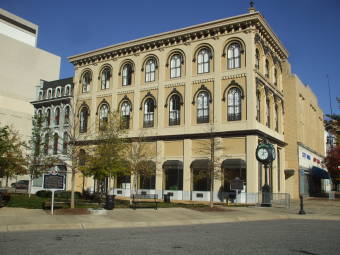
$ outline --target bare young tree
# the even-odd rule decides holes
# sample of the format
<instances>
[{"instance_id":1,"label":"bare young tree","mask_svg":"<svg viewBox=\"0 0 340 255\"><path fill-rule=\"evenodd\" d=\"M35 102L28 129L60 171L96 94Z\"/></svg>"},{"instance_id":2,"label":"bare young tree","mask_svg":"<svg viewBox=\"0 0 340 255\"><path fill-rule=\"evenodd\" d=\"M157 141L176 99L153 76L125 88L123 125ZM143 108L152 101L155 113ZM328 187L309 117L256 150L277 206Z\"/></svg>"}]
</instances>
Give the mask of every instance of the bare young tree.
<instances>
[{"instance_id":1,"label":"bare young tree","mask_svg":"<svg viewBox=\"0 0 340 255\"><path fill-rule=\"evenodd\" d=\"M127 171L133 178L132 179L133 181L131 187L131 194L136 194L138 189L138 180L141 176L145 177L149 177L156 174L153 161L151 160L154 156L147 146L147 142L143 134L139 134L139 136L131 140L129 144L129 149L127 150L126 157L128 162L128 166Z\"/></svg>"},{"instance_id":2,"label":"bare young tree","mask_svg":"<svg viewBox=\"0 0 340 255\"><path fill-rule=\"evenodd\" d=\"M50 127L46 123L46 119L44 115L35 114L32 119L32 133L29 142L28 148L30 155L27 155L28 173L30 175L29 190L29 197L31 193L32 184L32 180L40 176L48 169L52 167L55 163L59 161L58 156L56 155L51 155L48 153L51 147L50 144L50 140L52 137L52 133Z\"/></svg>"},{"instance_id":3,"label":"bare young tree","mask_svg":"<svg viewBox=\"0 0 340 255\"><path fill-rule=\"evenodd\" d=\"M222 156L220 155L223 150L223 147L219 139L214 136L215 131L212 123L207 131L208 138L203 140L199 145L198 151L201 155L205 155L208 160L208 167L205 171L201 171L194 177L194 181L204 178L208 178L210 186L210 207L213 207L214 189L214 181L221 179L222 174L221 165Z\"/></svg>"},{"instance_id":4,"label":"bare young tree","mask_svg":"<svg viewBox=\"0 0 340 255\"><path fill-rule=\"evenodd\" d=\"M62 160L67 169L67 173L71 173L71 208L75 208L75 200L76 178L77 173L81 173L80 169L84 163L86 155L90 155L92 151L92 147L88 145L90 140L94 138L93 133L94 129L93 125L89 124L89 113L88 108L82 110L82 105L78 102L71 102L69 112L67 117L65 117L66 127L62 141L62 150L63 158Z\"/></svg>"}]
</instances>

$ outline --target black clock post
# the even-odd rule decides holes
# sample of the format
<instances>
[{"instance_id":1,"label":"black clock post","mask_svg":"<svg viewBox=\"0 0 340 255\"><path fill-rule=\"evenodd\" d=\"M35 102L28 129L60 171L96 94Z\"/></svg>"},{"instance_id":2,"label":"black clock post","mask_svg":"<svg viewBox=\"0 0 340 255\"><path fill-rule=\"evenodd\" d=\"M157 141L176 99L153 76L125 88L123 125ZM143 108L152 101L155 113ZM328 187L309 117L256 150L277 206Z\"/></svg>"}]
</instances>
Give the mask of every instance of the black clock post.
<instances>
[{"instance_id":1,"label":"black clock post","mask_svg":"<svg viewBox=\"0 0 340 255\"><path fill-rule=\"evenodd\" d=\"M271 193L271 188L268 182L268 174L269 168L273 160L275 160L275 150L273 145L269 143L268 143L266 139L263 139L263 142L258 145L256 151L256 157L259 162L264 165L265 171L265 183L262 187L261 192L262 190L262 201L261 206L264 207L270 207L272 206L271 201L272 194Z\"/></svg>"}]
</instances>

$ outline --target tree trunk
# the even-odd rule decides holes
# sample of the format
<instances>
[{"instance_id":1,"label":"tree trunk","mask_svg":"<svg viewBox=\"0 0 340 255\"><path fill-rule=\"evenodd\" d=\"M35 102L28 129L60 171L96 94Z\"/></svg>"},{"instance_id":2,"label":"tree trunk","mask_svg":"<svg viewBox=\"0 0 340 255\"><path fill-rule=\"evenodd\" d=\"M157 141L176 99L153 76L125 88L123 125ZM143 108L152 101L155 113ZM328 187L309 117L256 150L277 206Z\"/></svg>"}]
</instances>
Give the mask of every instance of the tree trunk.
<instances>
[{"instance_id":1,"label":"tree trunk","mask_svg":"<svg viewBox=\"0 0 340 255\"><path fill-rule=\"evenodd\" d=\"M71 187L71 208L75 208L75 193L74 195L75 191L75 171L76 170L72 169Z\"/></svg>"},{"instance_id":2,"label":"tree trunk","mask_svg":"<svg viewBox=\"0 0 340 255\"><path fill-rule=\"evenodd\" d=\"M6 187L8 187L8 181L9 177L7 175L6 177Z\"/></svg>"}]
</instances>

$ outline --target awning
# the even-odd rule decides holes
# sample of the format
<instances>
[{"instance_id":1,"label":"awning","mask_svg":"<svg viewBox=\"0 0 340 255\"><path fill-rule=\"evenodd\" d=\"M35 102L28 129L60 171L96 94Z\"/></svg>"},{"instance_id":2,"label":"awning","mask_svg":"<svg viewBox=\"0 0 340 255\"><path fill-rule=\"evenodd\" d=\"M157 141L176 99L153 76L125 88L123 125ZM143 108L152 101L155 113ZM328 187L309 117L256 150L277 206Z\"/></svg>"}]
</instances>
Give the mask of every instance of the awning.
<instances>
[{"instance_id":1,"label":"awning","mask_svg":"<svg viewBox=\"0 0 340 255\"><path fill-rule=\"evenodd\" d=\"M163 163L163 169L183 169L183 162L178 160L168 160Z\"/></svg>"},{"instance_id":2,"label":"awning","mask_svg":"<svg viewBox=\"0 0 340 255\"><path fill-rule=\"evenodd\" d=\"M242 159L227 159L223 161L221 167L223 169L235 169L246 168L246 162Z\"/></svg>"},{"instance_id":3,"label":"awning","mask_svg":"<svg viewBox=\"0 0 340 255\"><path fill-rule=\"evenodd\" d=\"M311 170L312 170L311 173L313 176L321 179L329 179L330 177L329 178L329 173L326 171L320 168L313 166Z\"/></svg>"},{"instance_id":4,"label":"awning","mask_svg":"<svg viewBox=\"0 0 340 255\"><path fill-rule=\"evenodd\" d=\"M209 159L197 159L192 162L190 167L193 169L209 169L210 161Z\"/></svg>"}]
</instances>

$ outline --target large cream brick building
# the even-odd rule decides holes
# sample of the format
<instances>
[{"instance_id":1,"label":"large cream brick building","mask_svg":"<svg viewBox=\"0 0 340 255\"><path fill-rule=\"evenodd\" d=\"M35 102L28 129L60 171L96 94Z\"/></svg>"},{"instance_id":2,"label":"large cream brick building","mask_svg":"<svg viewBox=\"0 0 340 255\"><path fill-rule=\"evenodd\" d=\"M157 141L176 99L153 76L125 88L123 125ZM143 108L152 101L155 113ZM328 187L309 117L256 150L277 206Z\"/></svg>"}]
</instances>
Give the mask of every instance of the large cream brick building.
<instances>
[{"instance_id":1,"label":"large cream brick building","mask_svg":"<svg viewBox=\"0 0 340 255\"><path fill-rule=\"evenodd\" d=\"M214 21L122 43L70 57L70 61L75 67L74 81L75 87L74 92L81 132L84 140L94 139L98 133L100 120L105 118L107 110L119 111L126 122L129 138L137 137L141 134L148 139L148 147L152 154L151 159L156 166L155 177L149 178L146 184L137 177L140 189L150 193L165 194L171 191L174 199L197 200L209 200L209 180L194 178L201 171L206 170L209 157L209 140L212 136L221 149L215 152L220 164L221 175L214 180L214 199L219 200L219 191L229 191L230 181L237 177L244 181L243 193L254 194L260 191L265 181L264 169L256 160L255 149L264 136L274 145L277 155L267 179L274 193L290 192L294 195L295 189L286 190L285 180L286 156L285 108L287 104L283 72L287 62L288 52L260 13L251 8L247 14ZM130 177L124 181L117 179L114 183L114 193L120 195L129 195ZM90 181L86 184L92 186Z\"/></svg>"},{"instance_id":2,"label":"large cream brick building","mask_svg":"<svg viewBox=\"0 0 340 255\"><path fill-rule=\"evenodd\" d=\"M4 10L0 8L0 104L0 126L10 125L18 130L22 138L26 141L28 141L32 131L32 117L34 112L34 108L30 103L36 96L36 86L40 86L41 80L54 80L59 78L60 64L60 57L38 48L37 45L39 26ZM0 177L0 186L5 183ZM28 179L27 175L18 178ZM14 180L10 180L9 184Z\"/></svg>"},{"instance_id":3,"label":"large cream brick building","mask_svg":"<svg viewBox=\"0 0 340 255\"><path fill-rule=\"evenodd\" d=\"M325 149L326 143L324 134L325 130L323 123L323 112L319 106L317 98L309 86L303 83L298 76L292 73L290 65L288 63L284 66L283 73L285 101L286 101L284 118L285 128L285 141L287 145L285 148L286 156L285 158L286 162L285 166L286 172L286 191L296 195L300 193L307 195L316 195L322 191L313 189L317 186L316 182L320 182L320 178L315 178L313 171L313 167L320 171L324 168L323 164L323 160L325 156Z\"/></svg>"}]
</instances>

